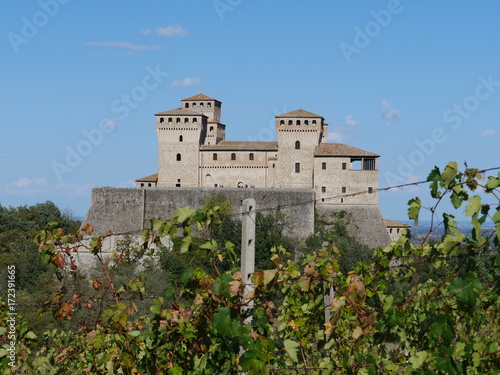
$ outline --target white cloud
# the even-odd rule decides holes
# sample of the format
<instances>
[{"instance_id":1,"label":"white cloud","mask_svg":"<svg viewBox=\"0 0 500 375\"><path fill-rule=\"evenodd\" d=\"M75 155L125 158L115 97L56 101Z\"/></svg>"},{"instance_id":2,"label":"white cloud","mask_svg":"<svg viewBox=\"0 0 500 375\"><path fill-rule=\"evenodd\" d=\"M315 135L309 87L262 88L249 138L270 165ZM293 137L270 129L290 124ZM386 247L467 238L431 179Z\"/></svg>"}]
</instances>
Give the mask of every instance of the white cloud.
<instances>
[{"instance_id":1,"label":"white cloud","mask_svg":"<svg viewBox=\"0 0 500 375\"><path fill-rule=\"evenodd\" d=\"M381 104L382 106L382 111L381 116L384 120L388 120L385 125L390 126L391 125L390 121L395 120L401 120L402 116L399 110L393 109L389 101L384 99L383 99Z\"/></svg>"},{"instance_id":2,"label":"white cloud","mask_svg":"<svg viewBox=\"0 0 500 375\"><path fill-rule=\"evenodd\" d=\"M355 120L354 119L352 115L347 115L345 121L346 124L351 126L355 126L359 125L359 122Z\"/></svg>"},{"instance_id":3,"label":"white cloud","mask_svg":"<svg viewBox=\"0 0 500 375\"><path fill-rule=\"evenodd\" d=\"M199 85L201 82L200 78L198 77L188 77L183 79L174 81L170 86L171 87L187 87Z\"/></svg>"},{"instance_id":4,"label":"white cloud","mask_svg":"<svg viewBox=\"0 0 500 375\"><path fill-rule=\"evenodd\" d=\"M162 28L160 27L156 29L158 35L164 37L180 36L184 37L188 35L188 32L183 29L180 25L176 24L177 25L173 25Z\"/></svg>"},{"instance_id":5,"label":"white cloud","mask_svg":"<svg viewBox=\"0 0 500 375\"><path fill-rule=\"evenodd\" d=\"M88 46L104 47L121 48L126 49L130 52L134 51L153 50L164 49L164 47L162 46L158 46L140 45L134 44L127 42L115 42L112 41L108 42L89 42L83 43Z\"/></svg>"},{"instance_id":6,"label":"white cloud","mask_svg":"<svg viewBox=\"0 0 500 375\"><path fill-rule=\"evenodd\" d=\"M33 177L29 178L25 177L17 181L12 182L6 185L3 190L9 194L13 194L26 195L35 194L46 191L47 179L42 177Z\"/></svg>"},{"instance_id":7,"label":"white cloud","mask_svg":"<svg viewBox=\"0 0 500 375\"><path fill-rule=\"evenodd\" d=\"M91 190L93 186L92 185L92 184L79 185L64 183L59 184L55 185L56 190L62 194L69 197L75 197L86 196L90 195Z\"/></svg>"},{"instance_id":8,"label":"white cloud","mask_svg":"<svg viewBox=\"0 0 500 375\"><path fill-rule=\"evenodd\" d=\"M481 134L481 136L500 136L500 130L496 129L485 129Z\"/></svg>"},{"instance_id":9,"label":"white cloud","mask_svg":"<svg viewBox=\"0 0 500 375\"><path fill-rule=\"evenodd\" d=\"M143 29L145 30L140 30L140 34L144 35L146 36L151 34L152 30L150 29Z\"/></svg>"},{"instance_id":10,"label":"white cloud","mask_svg":"<svg viewBox=\"0 0 500 375\"><path fill-rule=\"evenodd\" d=\"M345 137L342 133L338 132L329 132L327 137L327 141L330 142L337 143L341 143L345 142Z\"/></svg>"}]
</instances>

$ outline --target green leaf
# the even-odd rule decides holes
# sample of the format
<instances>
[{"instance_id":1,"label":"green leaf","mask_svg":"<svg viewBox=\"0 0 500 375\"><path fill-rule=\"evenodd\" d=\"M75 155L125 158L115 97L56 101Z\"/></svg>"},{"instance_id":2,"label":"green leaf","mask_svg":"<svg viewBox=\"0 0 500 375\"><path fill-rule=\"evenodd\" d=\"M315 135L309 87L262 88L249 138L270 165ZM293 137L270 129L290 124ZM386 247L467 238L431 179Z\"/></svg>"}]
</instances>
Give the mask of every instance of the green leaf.
<instances>
[{"instance_id":1,"label":"green leaf","mask_svg":"<svg viewBox=\"0 0 500 375\"><path fill-rule=\"evenodd\" d=\"M463 279L458 277L454 279L450 285L450 290L456 293L458 302L463 303L469 305L475 305L478 297L478 293L482 290L482 285L478 279L476 278L474 274L469 273L465 274Z\"/></svg>"},{"instance_id":2,"label":"green leaf","mask_svg":"<svg viewBox=\"0 0 500 375\"><path fill-rule=\"evenodd\" d=\"M489 176L488 179L488 181L486 183L487 192L488 192L500 186L500 174L499 172L498 177Z\"/></svg>"},{"instance_id":3,"label":"green leaf","mask_svg":"<svg viewBox=\"0 0 500 375\"><path fill-rule=\"evenodd\" d=\"M481 208L481 200L480 196L476 195L470 198L469 198L467 202L471 203L466 208L465 212L466 216L470 216L477 215Z\"/></svg>"},{"instance_id":4,"label":"green leaf","mask_svg":"<svg viewBox=\"0 0 500 375\"><path fill-rule=\"evenodd\" d=\"M29 339L33 339L31 340L37 339L37 338L36 334L31 331L29 331L26 333L26 337Z\"/></svg>"},{"instance_id":5,"label":"green leaf","mask_svg":"<svg viewBox=\"0 0 500 375\"><path fill-rule=\"evenodd\" d=\"M135 330L134 331L130 331L128 334L133 337L138 337L141 333L141 331Z\"/></svg>"},{"instance_id":6,"label":"green leaf","mask_svg":"<svg viewBox=\"0 0 500 375\"><path fill-rule=\"evenodd\" d=\"M419 198L417 197L418 198L411 199L408 203L409 206L408 211L408 216L409 218L414 220L414 225L418 227L418 218L421 207L421 202Z\"/></svg>"},{"instance_id":7,"label":"green leaf","mask_svg":"<svg viewBox=\"0 0 500 375\"><path fill-rule=\"evenodd\" d=\"M452 187L452 183L454 183L458 170L458 166L456 162L449 162L441 176L441 178L443 182L444 187L448 189Z\"/></svg>"},{"instance_id":8,"label":"green leaf","mask_svg":"<svg viewBox=\"0 0 500 375\"><path fill-rule=\"evenodd\" d=\"M414 353L416 354L409 359L409 360L412 365L413 369L417 369L421 367L424 363L427 357L428 353L425 351L420 351L416 353Z\"/></svg>"},{"instance_id":9,"label":"green leaf","mask_svg":"<svg viewBox=\"0 0 500 375\"><path fill-rule=\"evenodd\" d=\"M292 360L294 362L298 362L298 355L297 357L299 344L295 341L289 339L285 339L283 343L284 343L284 347L287 353Z\"/></svg>"},{"instance_id":10,"label":"green leaf","mask_svg":"<svg viewBox=\"0 0 500 375\"><path fill-rule=\"evenodd\" d=\"M157 314L159 315L161 312L163 308L163 299L162 297L158 297L158 298L153 299L151 303L150 310L152 313Z\"/></svg>"},{"instance_id":11,"label":"green leaf","mask_svg":"<svg viewBox=\"0 0 500 375\"><path fill-rule=\"evenodd\" d=\"M446 344L451 344L455 336L453 326L453 322L450 320L451 318L445 315L439 315L436 317L436 321L431 324L429 333L430 337L438 339L442 339Z\"/></svg>"},{"instance_id":12,"label":"green leaf","mask_svg":"<svg viewBox=\"0 0 500 375\"><path fill-rule=\"evenodd\" d=\"M187 206L185 207L184 207L175 211L173 215L174 218L178 220L176 221L182 223L184 222L193 215L196 211L192 208L188 206Z\"/></svg>"},{"instance_id":13,"label":"green leaf","mask_svg":"<svg viewBox=\"0 0 500 375\"><path fill-rule=\"evenodd\" d=\"M192 242L192 238L191 236L187 236L182 239L181 248L181 253L187 253Z\"/></svg>"},{"instance_id":14,"label":"green leaf","mask_svg":"<svg viewBox=\"0 0 500 375\"><path fill-rule=\"evenodd\" d=\"M5 327L0 327L0 336L4 335L7 330Z\"/></svg>"}]
</instances>

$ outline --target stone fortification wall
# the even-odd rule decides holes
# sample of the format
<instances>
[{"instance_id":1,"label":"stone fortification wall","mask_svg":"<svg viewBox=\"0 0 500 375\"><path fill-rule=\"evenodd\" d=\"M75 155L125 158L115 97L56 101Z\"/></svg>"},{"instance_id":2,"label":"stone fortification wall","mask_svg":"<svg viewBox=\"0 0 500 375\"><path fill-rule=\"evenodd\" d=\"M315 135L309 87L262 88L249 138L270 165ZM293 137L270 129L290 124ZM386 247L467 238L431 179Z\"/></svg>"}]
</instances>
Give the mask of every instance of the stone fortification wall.
<instances>
[{"instance_id":1,"label":"stone fortification wall","mask_svg":"<svg viewBox=\"0 0 500 375\"><path fill-rule=\"evenodd\" d=\"M380 210L378 205L324 205L317 205L316 208L318 214L329 220L334 219L340 212L345 211L346 214L342 220L346 220L348 232L360 242L367 245L372 248L382 247L383 248L387 246L389 242L389 236Z\"/></svg>"},{"instance_id":2,"label":"stone fortification wall","mask_svg":"<svg viewBox=\"0 0 500 375\"><path fill-rule=\"evenodd\" d=\"M258 210L278 208L287 215L291 225L290 235L300 240L306 238L314 229L314 204L315 194L314 190L296 189L220 188L166 188L144 189L110 188L94 188L92 192L92 200L90 208L84 220L84 224L88 223L94 225L96 235L104 235L110 230L115 234L140 232L145 227L149 228L149 219L154 218L170 219L176 209L188 206L197 209L203 207L203 198L208 196L213 192L222 193L230 200L234 214L240 213L241 201L246 198L255 198Z\"/></svg>"}]
</instances>

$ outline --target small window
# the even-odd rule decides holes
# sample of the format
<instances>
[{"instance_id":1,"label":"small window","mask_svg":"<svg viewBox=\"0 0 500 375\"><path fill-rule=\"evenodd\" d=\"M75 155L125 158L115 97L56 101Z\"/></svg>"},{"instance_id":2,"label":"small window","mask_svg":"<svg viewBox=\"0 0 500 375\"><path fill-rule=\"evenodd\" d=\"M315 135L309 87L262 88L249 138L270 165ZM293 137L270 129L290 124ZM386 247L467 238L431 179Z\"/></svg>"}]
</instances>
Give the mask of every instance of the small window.
<instances>
[{"instance_id":1,"label":"small window","mask_svg":"<svg viewBox=\"0 0 500 375\"><path fill-rule=\"evenodd\" d=\"M341 203L344 203L344 199L342 197L341 199Z\"/></svg>"},{"instance_id":2,"label":"small window","mask_svg":"<svg viewBox=\"0 0 500 375\"><path fill-rule=\"evenodd\" d=\"M295 173L300 173L300 163L295 163Z\"/></svg>"},{"instance_id":3,"label":"small window","mask_svg":"<svg viewBox=\"0 0 500 375\"><path fill-rule=\"evenodd\" d=\"M284 120L280 120L280 125L284 125L285 123L285 121Z\"/></svg>"},{"instance_id":4,"label":"small window","mask_svg":"<svg viewBox=\"0 0 500 375\"><path fill-rule=\"evenodd\" d=\"M141 183L140 187L141 186L142 189L144 187L144 183Z\"/></svg>"},{"instance_id":5,"label":"small window","mask_svg":"<svg viewBox=\"0 0 500 375\"><path fill-rule=\"evenodd\" d=\"M180 135L179 138L179 142L183 142L183 135Z\"/></svg>"},{"instance_id":6,"label":"small window","mask_svg":"<svg viewBox=\"0 0 500 375\"><path fill-rule=\"evenodd\" d=\"M312 120L312 125L316 125L317 121L316 123L316 120Z\"/></svg>"},{"instance_id":7,"label":"small window","mask_svg":"<svg viewBox=\"0 0 500 375\"><path fill-rule=\"evenodd\" d=\"M323 186L322 189L322 193L326 193L326 186Z\"/></svg>"},{"instance_id":8,"label":"small window","mask_svg":"<svg viewBox=\"0 0 500 375\"><path fill-rule=\"evenodd\" d=\"M193 123L197 123L197 118L195 118L197 117L193 118Z\"/></svg>"},{"instance_id":9,"label":"small window","mask_svg":"<svg viewBox=\"0 0 500 375\"><path fill-rule=\"evenodd\" d=\"M342 193L346 193L346 187L342 187Z\"/></svg>"},{"instance_id":10,"label":"small window","mask_svg":"<svg viewBox=\"0 0 500 375\"><path fill-rule=\"evenodd\" d=\"M391 227L389 231L391 234L393 230Z\"/></svg>"},{"instance_id":11,"label":"small window","mask_svg":"<svg viewBox=\"0 0 500 375\"><path fill-rule=\"evenodd\" d=\"M364 159L363 162L363 169L366 170L375 170L375 159Z\"/></svg>"},{"instance_id":12,"label":"small window","mask_svg":"<svg viewBox=\"0 0 500 375\"><path fill-rule=\"evenodd\" d=\"M210 126L209 131L213 131L214 129L214 127L212 126Z\"/></svg>"},{"instance_id":13,"label":"small window","mask_svg":"<svg viewBox=\"0 0 500 375\"><path fill-rule=\"evenodd\" d=\"M236 155L237 154L233 153L231 155L231 160L236 160Z\"/></svg>"},{"instance_id":14,"label":"small window","mask_svg":"<svg viewBox=\"0 0 500 375\"><path fill-rule=\"evenodd\" d=\"M309 121L307 120L305 120L304 123L305 125L309 125Z\"/></svg>"},{"instance_id":15,"label":"small window","mask_svg":"<svg viewBox=\"0 0 500 375\"><path fill-rule=\"evenodd\" d=\"M253 161L254 159L254 155L255 154L251 153L249 155L249 160Z\"/></svg>"},{"instance_id":16,"label":"small window","mask_svg":"<svg viewBox=\"0 0 500 375\"><path fill-rule=\"evenodd\" d=\"M152 186L151 183L148 183L148 187L151 187Z\"/></svg>"},{"instance_id":17,"label":"small window","mask_svg":"<svg viewBox=\"0 0 500 375\"><path fill-rule=\"evenodd\" d=\"M322 162L322 169L325 170L326 170L326 162Z\"/></svg>"},{"instance_id":18,"label":"small window","mask_svg":"<svg viewBox=\"0 0 500 375\"><path fill-rule=\"evenodd\" d=\"M296 120L296 125L300 125L301 124L300 120Z\"/></svg>"},{"instance_id":19,"label":"small window","mask_svg":"<svg viewBox=\"0 0 500 375\"><path fill-rule=\"evenodd\" d=\"M164 119L162 116L160 119L160 123L164 123Z\"/></svg>"},{"instance_id":20,"label":"small window","mask_svg":"<svg viewBox=\"0 0 500 375\"><path fill-rule=\"evenodd\" d=\"M373 193L373 188L372 187L368 187L368 193L371 193L369 194Z\"/></svg>"},{"instance_id":21,"label":"small window","mask_svg":"<svg viewBox=\"0 0 500 375\"><path fill-rule=\"evenodd\" d=\"M172 123L172 119L170 116L168 119L168 123Z\"/></svg>"},{"instance_id":22,"label":"small window","mask_svg":"<svg viewBox=\"0 0 500 375\"><path fill-rule=\"evenodd\" d=\"M210 108L211 108L211 103L207 103L207 107Z\"/></svg>"},{"instance_id":23,"label":"small window","mask_svg":"<svg viewBox=\"0 0 500 375\"><path fill-rule=\"evenodd\" d=\"M180 118L176 118L176 123L180 123L181 121L181 119Z\"/></svg>"},{"instance_id":24,"label":"small window","mask_svg":"<svg viewBox=\"0 0 500 375\"><path fill-rule=\"evenodd\" d=\"M345 170L347 169L347 163L342 163L342 169Z\"/></svg>"},{"instance_id":25,"label":"small window","mask_svg":"<svg viewBox=\"0 0 500 375\"><path fill-rule=\"evenodd\" d=\"M213 153L213 160L216 161L217 159L217 153Z\"/></svg>"},{"instance_id":26,"label":"small window","mask_svg":"<svg viewBox=\"0 0 500 375\"><path fill-rule=\"evenodd\" d=\"M204 104L202 103L200 103L199 106L200 108L204 108Z\"/></svg>"},{"instance_id":27,"label":"small window","mask_svg":"<svg viewBox=\"0 0 500 375\"><path fill-rule=\"evenodd\" d=\"M288 125L292 125L293 123L292 119L291 121L290 119L288 122Z\"/></svg>"},{"instance_id":28,"label":"small window","mask_svg":"<svg viewBox=\"0 0 500 375\"><path fill-rule=\"evenodd\" d=\"M295 148L296 150L300 149L300 141L296 141L295 144Z\"/></svg>"},{"instance_id":29,"label":"small window","mask_svg":"<svg viewBox=\"0 0 500 375\"><path fill-rule=\"evenodd\" d=\"M178 161L181 161L181 155L179 152L176 157L177 162Z\"/></svg>"},{"instance_id":30,"label":"small window","mask_svg":"<svg viewBox=\"0 0 500 375\"><path fill-rule=\"evenodd\" d=\"M185 103L185 108L189 108L189 103Z\"/></svg>"},{"instance_id":31,"label":"small window","mask_svg":"<svg viewBox=\"0 0 500 375\"><path fill-rule=\"evenodd\" d=\"M192 105L192 108L196 108L197 106L196 102L195 104L194 102Z\"/></svg>"},{"instance_id":32,"label":"small window","mask_svg":"<svg viewBox=\"0 0 500 375\"><path fill-rule=\"evenodd\" d=\"M186 117L184 120L184 123L188 123L189 121L188 117L187 119Z\"/></svg>"},{"instance_id":33,"label":"small window","mask_svg":"<svg viewBox=\"0 0 500 375\"><path fill-rule=\"evenodd\" d=\"M273 168L275 168L275 164L273 162L272 167Z\"/></svg>"}]
</instances>

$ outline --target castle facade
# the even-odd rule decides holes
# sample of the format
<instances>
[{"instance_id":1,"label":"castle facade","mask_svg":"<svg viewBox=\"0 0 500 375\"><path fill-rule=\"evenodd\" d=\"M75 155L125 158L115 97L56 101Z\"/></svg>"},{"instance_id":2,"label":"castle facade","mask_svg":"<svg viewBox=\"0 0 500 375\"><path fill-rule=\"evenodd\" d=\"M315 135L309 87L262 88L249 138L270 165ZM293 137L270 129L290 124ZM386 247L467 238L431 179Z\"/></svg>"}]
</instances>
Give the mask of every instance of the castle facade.
<instances>
[{"instance_id":1,"label":"castle facade","mask_svg":"<svg viewBox=\"0 0 500 375\"><path fill-rule=\"evenodd\" d=\"M158 142L158 173L136 180L136 188L143 189L159 187L191 188L195 187L218 188L281 188L314 189L316 193L316 204L345 205L378 205L378 161L379 155L340 143L327 143L328 125L322 116L300 109L275 116L277 142L247 141L225 141L225 126L221 121L221 102L202 94L181 100L181 108L155 113Z\"/></svg>"}]
</instances>

